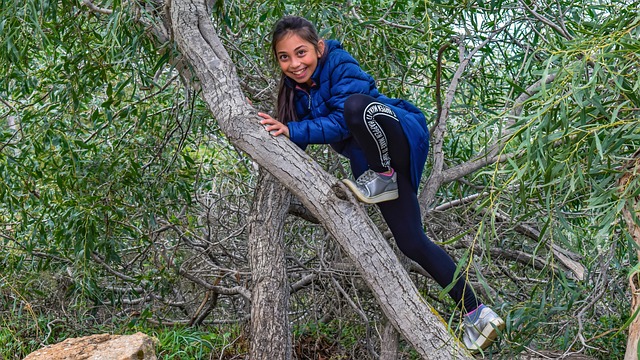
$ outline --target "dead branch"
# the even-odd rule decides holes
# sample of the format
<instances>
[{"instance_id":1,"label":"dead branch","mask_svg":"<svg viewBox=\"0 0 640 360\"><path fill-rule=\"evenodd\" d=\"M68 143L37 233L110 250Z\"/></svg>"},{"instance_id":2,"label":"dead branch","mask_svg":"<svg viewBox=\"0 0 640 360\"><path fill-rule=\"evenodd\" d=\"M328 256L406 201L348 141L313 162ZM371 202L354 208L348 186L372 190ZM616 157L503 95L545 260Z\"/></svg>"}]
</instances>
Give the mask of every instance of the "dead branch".
<instances>
[{"instance_id":1,"label":"dead branch","mask_svg":"<svg viewBox=\"0 0 640 360\"><path fill-rule=\"evenodd\" d=\"M113 13L113 10L106 8L102 8L97 6L90 1L92 0L82 0L82 4L86 6L92 11L97 13L109 15Z\"/></svg>"}]
</instances>

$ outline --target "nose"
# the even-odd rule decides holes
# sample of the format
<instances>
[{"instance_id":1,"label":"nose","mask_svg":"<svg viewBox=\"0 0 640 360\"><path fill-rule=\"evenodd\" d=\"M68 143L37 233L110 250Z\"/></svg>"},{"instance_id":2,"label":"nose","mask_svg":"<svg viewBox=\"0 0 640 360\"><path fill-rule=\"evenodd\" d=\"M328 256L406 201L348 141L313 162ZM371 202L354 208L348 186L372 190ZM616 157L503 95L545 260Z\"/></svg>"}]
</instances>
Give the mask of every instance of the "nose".
<instances>
[{"instance_id":1,"label":"nose","mask_svg":"<svg viewBox=\"0 0 640 360\"><path fill-rule=\"evenodd\" d=\"M299 59L295 58L293 58L291 62L291 67L293 68L297 68L300 64L301 63Z\"/></svg>"}]
</instances>

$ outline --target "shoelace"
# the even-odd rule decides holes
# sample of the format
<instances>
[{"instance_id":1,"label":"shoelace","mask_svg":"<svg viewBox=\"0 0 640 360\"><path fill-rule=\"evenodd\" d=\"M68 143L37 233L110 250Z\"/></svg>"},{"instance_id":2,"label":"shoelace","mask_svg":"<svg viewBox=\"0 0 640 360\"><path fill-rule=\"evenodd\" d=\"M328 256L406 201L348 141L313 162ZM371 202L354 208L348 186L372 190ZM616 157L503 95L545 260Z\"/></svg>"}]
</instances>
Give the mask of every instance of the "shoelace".
<instances>
[{"instance_id":1,"label":"shoelace","mask_svg":"<svg viewBox=\"0 0 640 360\"><path fill-rule=\"evenodd\" d=\"M367 170L364 174L359 177L356 181L357 184L364 186L372 180L376 179L378 175L378 174L371 170Z\"/></svg>"}]
</instances>

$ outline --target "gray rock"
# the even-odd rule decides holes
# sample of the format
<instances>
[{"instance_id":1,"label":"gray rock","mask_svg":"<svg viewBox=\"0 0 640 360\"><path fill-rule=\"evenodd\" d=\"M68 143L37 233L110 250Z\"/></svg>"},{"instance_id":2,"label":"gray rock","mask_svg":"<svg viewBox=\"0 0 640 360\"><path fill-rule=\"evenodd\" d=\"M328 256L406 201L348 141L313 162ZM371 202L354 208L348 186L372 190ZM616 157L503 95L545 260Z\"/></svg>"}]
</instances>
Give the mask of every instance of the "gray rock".
<instances>
[{"instance_id":1,"label":"gray rock","mask_svg":"<svg viewBox=\"0 0 640 360\"><path fill-rule=\"evenodd\" d=\"M44 347L28 355L24 360L157 360L155 352L155 347L156 339L139 332L132 335L120 335L100 334L77 338L73 338L67 339L60 343Z\"/></svg>"}]
</instances>

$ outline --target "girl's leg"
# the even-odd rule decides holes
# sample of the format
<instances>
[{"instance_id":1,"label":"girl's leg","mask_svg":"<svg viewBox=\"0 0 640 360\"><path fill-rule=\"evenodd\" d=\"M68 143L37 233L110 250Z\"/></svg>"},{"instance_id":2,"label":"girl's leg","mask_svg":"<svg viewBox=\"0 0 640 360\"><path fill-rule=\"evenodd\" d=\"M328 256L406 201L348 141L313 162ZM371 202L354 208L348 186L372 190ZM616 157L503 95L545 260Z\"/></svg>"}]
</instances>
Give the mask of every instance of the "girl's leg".
<instances>
[{"instance_id":1,"label":"girl's leg","mask_svg":"<svg viewBox=\"0 0 640 360\"><path fill-rule=\"evenodd\" d=\"M379 173L387 171L391 169L391 159L395 158L391 153L392 149L397 149L401 152L406 151L406 155L410 154L407 142L398 119L394 112L387 106L378 102L373 98L369 96L360 94L355 94L350 96L345 102L344 112L345 120L349 129L359 145L363 150L370 169ZM395 140L401 136L402 142L390 144L389 137ZM407 158L406 164L408 167L409 163Z\"/></svg>"},{"instance_id":2,"label":"girl's leg","mask_svg":"<svg viewBox=\"0 0 640 360\"><path fill-rule=\"evenodd\" d=\"M456 265L452 258L440 247L431 241L426 235L422 227L420 211L417 195L413 192L409 176L398 171L398 185L399 195L398 199L377 204L383 216L394 236L396 243L401 251L410 258L415 261L427 271L441 287L445 288L455 281L455 285L448 293L464 314L474 310L478 307L479 303L472 289L465 280L464 270L458 278L454 279Z\"/></svg>"},{"instance_id":3,"label":"girl's leg","mask_svg":"<svg viewBox=\"0 0 640 360\"><path fill-rule=\"evenodd\" d=\"M378 203L379 208L393 235L398 246L402 252L421 266L444 288L453 282L456 268L456 264L446 252L430 240L423 231L419 205L417 195L413 190L410 179L409 146L406 137L397 117L389 107L366 95L352 95L345 103L345 119L350 130L364 152L371 169L377 172L383 172L392 168L397 172L398 199ZM455 279L455 285L448 293L463 311L473 311L479 305L474 293L463 277Z\"/></svg>"}]
</instances>

